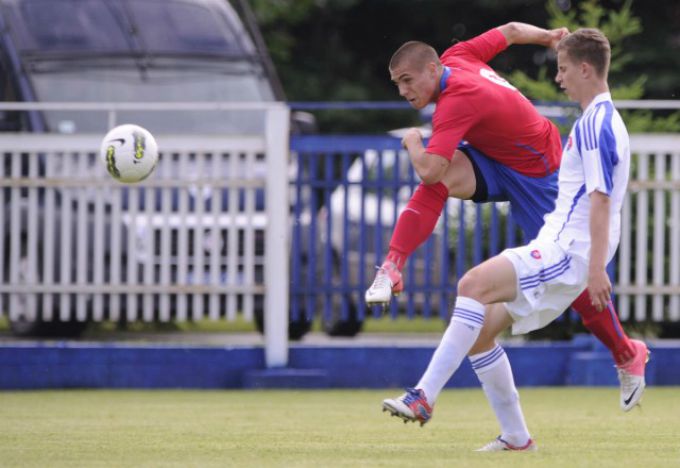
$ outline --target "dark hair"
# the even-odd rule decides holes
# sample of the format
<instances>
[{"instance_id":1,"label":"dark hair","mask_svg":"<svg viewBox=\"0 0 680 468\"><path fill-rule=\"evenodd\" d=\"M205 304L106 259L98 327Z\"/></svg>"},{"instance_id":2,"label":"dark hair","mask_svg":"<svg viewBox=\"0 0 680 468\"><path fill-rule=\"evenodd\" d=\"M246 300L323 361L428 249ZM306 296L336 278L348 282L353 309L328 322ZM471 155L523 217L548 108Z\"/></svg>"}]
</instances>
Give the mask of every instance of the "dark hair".
<instances>
[{"instance_id":1,"label":"dark hair","mask_svg":"<svg viewBox=\"0 0 680 468\"><path fill-rule=\"evenodd\" d=\"M593 28L581 28L567 35L561 39L557 46L557 52L564 50L572 61L579 62L585 62L593 66L600 77L606 77L608 72L611 55L611 50L609 41L603 33L597 29Z\"/></svg>"},{"instance_id":2,"label":"dark hair","mask_svg":"<svg viewBox=\"0 0 680 468\"><path fill-rule=\"evenodd\" d=\"M418 67L423 67L428 63L433 62L437 64L440 63L438 55L434 48L427 44L419 41L410 41L405 43L393 54L389 64L389 68L392 69L407 61Z\"/></svg>"}]
</instances>

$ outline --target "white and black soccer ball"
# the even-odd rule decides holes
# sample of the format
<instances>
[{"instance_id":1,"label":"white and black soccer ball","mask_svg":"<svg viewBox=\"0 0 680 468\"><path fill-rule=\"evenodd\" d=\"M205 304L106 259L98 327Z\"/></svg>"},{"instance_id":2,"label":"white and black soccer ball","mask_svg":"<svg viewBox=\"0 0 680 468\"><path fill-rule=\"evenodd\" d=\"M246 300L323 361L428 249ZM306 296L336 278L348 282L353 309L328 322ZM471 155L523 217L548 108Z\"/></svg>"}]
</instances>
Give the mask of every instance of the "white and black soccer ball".
<instances>
[{"instance_id":1,"label":"white and black soccer ball","mask_svg":"<svg viewBox=\"0 0 680 468\"><path fill-rule=\"evenodd\" d=\"M101 157L110 175L117 180L124 183L137 183L147 178L152 172L158 161L158 149L157 144L152 134L144 128L133 124L124 124L111 129L102 140L100 151Z\"/></svg>"}]
</instances>

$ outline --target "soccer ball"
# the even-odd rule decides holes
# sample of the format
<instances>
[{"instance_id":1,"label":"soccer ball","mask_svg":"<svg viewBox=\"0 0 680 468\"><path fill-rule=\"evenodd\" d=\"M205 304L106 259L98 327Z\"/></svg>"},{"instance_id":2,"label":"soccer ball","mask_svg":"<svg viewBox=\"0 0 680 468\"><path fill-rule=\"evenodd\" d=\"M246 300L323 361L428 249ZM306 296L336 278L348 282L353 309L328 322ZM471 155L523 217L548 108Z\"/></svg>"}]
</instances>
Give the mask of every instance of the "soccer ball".
<instances>
[{"instance_id":1,"label":"soccer ball","mask_svg":"<svg viewBox=\"0 0 680 468\"><path fill-rule=\"evenodd\" d=\"M117 180L124 183L137 183L147 178L152 172L158 161L158 150L156 141L149 131L137 125L131 124L124 124L111 129L102 140L100 151L100 155L110 175Z\"/></svg>"}]
</instances>

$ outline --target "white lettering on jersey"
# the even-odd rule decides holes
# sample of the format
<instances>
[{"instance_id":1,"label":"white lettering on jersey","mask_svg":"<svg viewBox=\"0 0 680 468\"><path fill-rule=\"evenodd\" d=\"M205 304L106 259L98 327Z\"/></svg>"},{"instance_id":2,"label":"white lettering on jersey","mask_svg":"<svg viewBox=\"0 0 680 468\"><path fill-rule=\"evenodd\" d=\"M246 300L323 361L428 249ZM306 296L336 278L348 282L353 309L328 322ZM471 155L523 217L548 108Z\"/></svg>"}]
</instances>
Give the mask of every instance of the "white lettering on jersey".
<instances>
[{"instance_id":1,"label":"white lettering on jersey","mask_svg":"<svg viewBox=\"0 0 680 468\"><path fill-rule=\"evenodd\" d=\"M505 87L509 89L517 91L517 89L506 80L498 75L492 70L484 68L480 68L480 75L490 81L494 83Z\"/></svg>"}]
</instances>

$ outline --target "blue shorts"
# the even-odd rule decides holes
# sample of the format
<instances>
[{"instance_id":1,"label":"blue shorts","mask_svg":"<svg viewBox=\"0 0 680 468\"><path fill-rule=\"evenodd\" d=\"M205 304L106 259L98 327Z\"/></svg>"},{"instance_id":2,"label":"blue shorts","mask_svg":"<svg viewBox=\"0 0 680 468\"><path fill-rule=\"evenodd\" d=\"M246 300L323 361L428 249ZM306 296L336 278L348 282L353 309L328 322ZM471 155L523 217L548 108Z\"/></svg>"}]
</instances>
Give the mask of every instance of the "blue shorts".
<instances>
[{"instance_id":1,"label":"blue shorts","mask_svg":"<svg viewBox=\"0 0 680 468\"><path fill-rule=\"evenodd\" d=\"M472 200L480 203L498 201L510 201L511 216L524 232L526 242L533 240L544 223L544 216L553 210L558 192L558 171L542 178L538 178L526 176L491 159L478 150L466 143L461 143L458 149L466 154L471 161L475 172L477 188Z\"/></svg>"}]
</instances>

